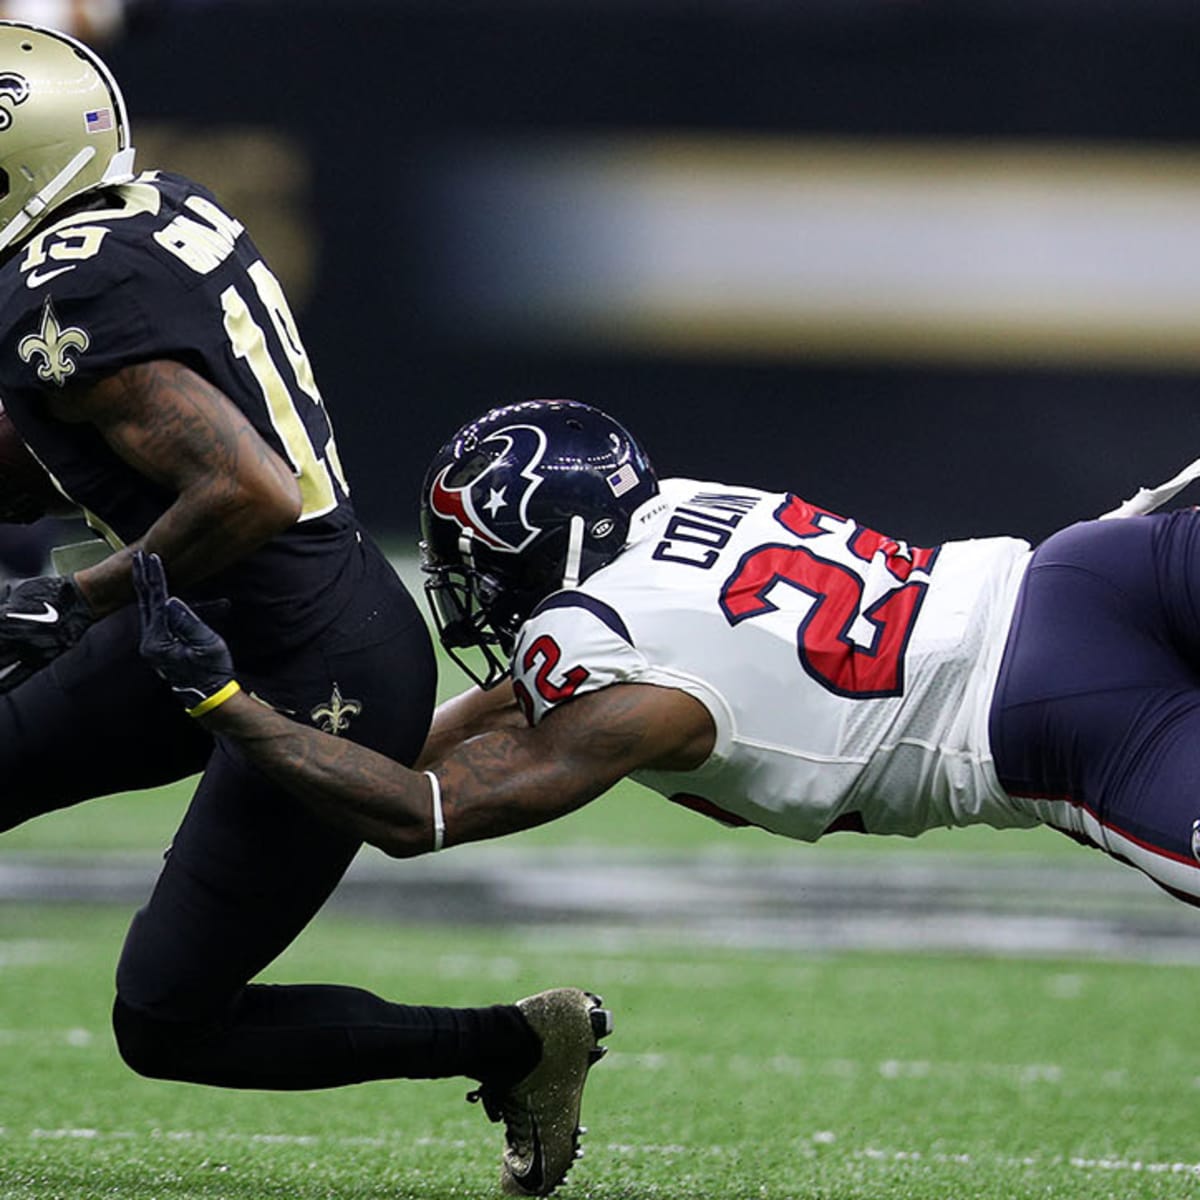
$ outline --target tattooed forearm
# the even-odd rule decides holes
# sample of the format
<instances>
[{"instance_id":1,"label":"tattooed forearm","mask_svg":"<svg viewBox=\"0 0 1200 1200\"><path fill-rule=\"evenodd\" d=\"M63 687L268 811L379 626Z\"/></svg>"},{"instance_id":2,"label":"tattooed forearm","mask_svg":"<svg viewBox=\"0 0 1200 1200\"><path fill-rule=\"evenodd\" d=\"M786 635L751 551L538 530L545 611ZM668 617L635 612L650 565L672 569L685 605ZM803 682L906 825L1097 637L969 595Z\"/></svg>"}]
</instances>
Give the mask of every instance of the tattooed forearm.
<instances>
[{"instance_id":1,"label":"tattooed forearm","mask_svg":"<svg viewBox=\"0 0 1200 1200\"><path fill-rule=\"evenodd\" d=\"M59 400L57 414L65 420L92 422L112 449L132 468L176 497L136 545L160 553L168 564L173 582L186 584L220 569L295 522L300 510L299 487L291 471L231 401L199 375L177 362L158 361L132 366L83 391L73 393ZM128 601L131 595L127 553L80 574L79 583L97 611L107 611Z\"/></svg>"},{"instance_id":2,"label":"tattooed forearm","mask_svg":"<svg viewBox=\"0 0 1200 1200\"><path fill-rule=\"evenodd\" d=\"M216 494L236 497L241 477L264 475L282 491L289 494L296 489L292 473L255 430L243 413L207 380L177 362L162 360L128 368L113 379L122 392L121 400L110 407L110 424L128 426L118 450L137 471L163 485L178 490L197 483L208 484ZM104 429L103 415L96 422Z\"/></svg>"},{"instance_id":3,"label":"tattooed forearm","mask_svg":"<svg viewBox=\"0 0 1200 1200\"><path fill-rule=\"evenodd\" d=\"M436 769L442 784L448 843L494 837L535 826L572 810L592 795L581 796L562 760L530 754L531 733L527 729L503 728L474 739L440 762Z\"/></svg>"},{"instance_id":4,"label":"tattooed forearm","mask_svg":"<svg viewBox=\"0 0 1200 1200\"><path fill-rule=\"evenodd\" d=\"M215 732L235 738L258 767L328 821L399 858L419 854L433 849L431 786L427 777L368 749L299 724L239 694L203 720ZM574 772L564 759L540 754L530 745L537 735L531 730L502 729L471 739L436 765L445 816L446 846L494 837L542 823L570 811L603 790L602 773Z\"/></svg>"},{"instance_id":5,"label":"tattooed forearm","mask_svg":"<svg viewBox=\"0 0 1200 1200\"><path fill-rule=\"evenodd\" d=\"M258 767L324 819L397 857L419 854L432 849L431 787L427 777L367 748L299 724L256 701L239 694L203 720L215 732L235 738Z\"/></svg>"},{"instance_id":6,"label":"tattooed forearm","mask_svg":"<svg viewBox=\"0 0 1200 1200\"><path fill-rule=\"evenodd\" d=\"M504 725L464 741L432 765L441 784L446 846L494 837L543 823L581 807L637 767L653 765L668 770L687 770L705 760L713 744L712 720L699 702L679 691L648 685L619 685L581 697L549 714L536 728ZM397 857L421 854L433 848L431 790L428 778L375 752L296 723L240 694L201 719L215 732L235 738L259 767L325 818Z\"/></svg>"},{"instance_id":7,"label":"tattooed forearm","mask_svg":"<svg viewBox=\"0 0 1200 1200\"><path fill-rule=\"evenodd\" d=\"M437 709L418 762L420 768L433 766L461 744L481 734L505 728L524 728L526 723L510 687L499 686L487 691L474 687L440 704Z\"/></svg>"},{"instance_id":8,"label":"tattooed forearm","mask_svg":"<svg viewBox=\"0 0 1200 1200\"><path fill-rule=\"evenodd\" d=\"M235 473L238 441L231 420L213 400L216 390L200 377L173 362L161 361L131 367L114 377L112 392L103 411L96 411L96 423L102 432L121 429L119 453L136 471L166 487L179 485L181 473L188 477L207 471L229 480ZM178 462L171 463L172 456L178 456Z\"/></svg>"}]
</instances>

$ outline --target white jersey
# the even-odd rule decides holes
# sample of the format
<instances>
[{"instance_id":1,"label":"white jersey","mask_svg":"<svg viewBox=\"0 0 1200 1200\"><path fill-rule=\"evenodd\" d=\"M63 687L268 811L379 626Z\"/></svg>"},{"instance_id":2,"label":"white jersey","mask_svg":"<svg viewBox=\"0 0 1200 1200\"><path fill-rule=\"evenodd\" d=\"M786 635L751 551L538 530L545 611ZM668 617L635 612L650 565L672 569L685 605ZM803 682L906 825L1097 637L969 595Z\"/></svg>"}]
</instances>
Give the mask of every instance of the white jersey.
<instances>
[{"instance_id":1,"label":"white jersey","mask_svg":"<svg viewBox=\"0 0 1200 1200\"><path fill-rule=\"evenodd\" d=\"M733 824L750 824L809 842L834 829L913 835L933 827L983 822L999 827L1033 825L1034 818L1017 810L997 782L988 743L988 709L1020 579L1029 558L1029 544L1011 537L951 542L932 549L914 548L787 494L675 478L635 514L626 551L579 587L548 597L521 629L513 657L514 687L532 722L573 697L617 683L641 683L680 689L701 701L717 731L713 753L701 767L687 772L640 771L633 777L668 797Z\"/></svg>"}]
</instances>

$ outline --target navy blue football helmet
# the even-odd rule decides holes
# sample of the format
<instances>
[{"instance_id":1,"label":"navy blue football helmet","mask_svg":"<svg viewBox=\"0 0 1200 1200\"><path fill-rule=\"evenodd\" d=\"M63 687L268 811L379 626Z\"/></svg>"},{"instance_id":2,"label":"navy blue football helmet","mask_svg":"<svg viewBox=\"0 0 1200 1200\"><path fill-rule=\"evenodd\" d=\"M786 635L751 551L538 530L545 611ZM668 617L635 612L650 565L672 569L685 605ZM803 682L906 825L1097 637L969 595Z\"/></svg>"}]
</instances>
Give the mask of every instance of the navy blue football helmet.
<instances>
[{"instance_id":1,"label":"navy blue football helmet","mask_svg":"<svg viewBox=\"0 0 1200 1200\"><path fill-rule=\"evenodd\" d=\"M484 688L492 687L509 673L509 659L518 630L539 602L554 592L577 585L616 557L626 543L632 512L659 492L657 477L643 449L617 421L591 406L570 400L534 400L494 409L462 428L436 455L423 483L421 511L421 566L427 577L425 588L442 644L465 671ZM477 671L459 650L482 651L485 668Z\"/></svg>"}]
</instances>

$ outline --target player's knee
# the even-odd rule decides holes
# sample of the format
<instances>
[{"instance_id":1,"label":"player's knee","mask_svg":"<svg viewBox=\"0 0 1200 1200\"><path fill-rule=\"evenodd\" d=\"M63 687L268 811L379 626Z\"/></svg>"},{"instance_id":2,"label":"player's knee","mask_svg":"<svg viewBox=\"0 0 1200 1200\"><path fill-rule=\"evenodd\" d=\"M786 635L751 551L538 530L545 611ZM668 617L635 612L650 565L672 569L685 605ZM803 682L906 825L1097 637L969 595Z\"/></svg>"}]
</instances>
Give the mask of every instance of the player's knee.
<instances>
[{"instance_id":1,"label":"player's knee","mask_svg":"<svg viewBox=\"0 0 1200 1200\"><path fill-rule=\"evenodd\" d=\"M125 1004L118 995L114 1003L112 1021L116 1043L122 1059L136 1073L149 1078L175 1080L189 1077L196 1039L194 1030L186 1024L160 1021Z\"/></svg>"}]
</instances>

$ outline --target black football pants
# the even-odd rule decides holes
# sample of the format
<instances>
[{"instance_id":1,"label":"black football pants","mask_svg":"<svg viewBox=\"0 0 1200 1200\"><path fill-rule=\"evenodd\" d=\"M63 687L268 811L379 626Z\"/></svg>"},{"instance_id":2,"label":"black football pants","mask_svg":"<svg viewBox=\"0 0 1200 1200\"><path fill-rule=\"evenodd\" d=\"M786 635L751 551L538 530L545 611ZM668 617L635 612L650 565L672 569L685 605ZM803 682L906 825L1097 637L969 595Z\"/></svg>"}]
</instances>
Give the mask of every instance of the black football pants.
<instances>
[{"instance_id":1,"label":"black football pants","mask_svg":"<svg viewBox=\"0 0 1200 1200\"><path fill-rule=\"evenodd\" d=\"M204 772L149 900L134 918L118 966L114 1025L121 1052L133 1069L150 1076L233 1087L284 1089L328 1087L376 1078L466 1075L478 1079L524 1073L538 1054L533 1037L514 1006L456 1009L395 1004L356 988L337 986L263 986L249 982L297 936L336 886L359 845L323 824L244 761L234 746L213 740L189 717L137 655L137 615L127 610L98 623L72 651L0 700L0 828L96 796L147 787ZM244 687L305 722L331 703L336 685L347 723L343 735L410 763L423 744L434 696L435 664L424 621L395 577L372 566L373 579L331 631L310 645L240 673Z\"/></svg>"}]
</instances>

